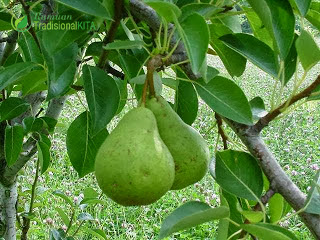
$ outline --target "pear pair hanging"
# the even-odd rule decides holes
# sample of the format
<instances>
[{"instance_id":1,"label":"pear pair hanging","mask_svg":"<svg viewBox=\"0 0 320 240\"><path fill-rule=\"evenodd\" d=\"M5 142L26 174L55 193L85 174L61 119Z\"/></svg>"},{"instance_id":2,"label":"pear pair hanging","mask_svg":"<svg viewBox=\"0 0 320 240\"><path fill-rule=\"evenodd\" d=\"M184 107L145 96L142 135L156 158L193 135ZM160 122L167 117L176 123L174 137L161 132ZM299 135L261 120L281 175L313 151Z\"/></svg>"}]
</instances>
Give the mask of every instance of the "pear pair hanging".
<instances>
[{"instance_id":1,"label":"pear pair hanging","mask_svg":"<svg viewBox=\"0 0 320 240\"><path fill-rule=\"evenodd\" d=\"M171 107L167 101L160 96L146 99L146 103L128 112L122 119L117 126L104 142L98 152L95 165L95 173L99 186L106 195L119 204L126 206L145 205L153 203L162 197L167 191L171 190L182 189L202 179L207 172L209 157L209 151L205 141L198 132L184 122Z\"/></svg>"}]
</instances>

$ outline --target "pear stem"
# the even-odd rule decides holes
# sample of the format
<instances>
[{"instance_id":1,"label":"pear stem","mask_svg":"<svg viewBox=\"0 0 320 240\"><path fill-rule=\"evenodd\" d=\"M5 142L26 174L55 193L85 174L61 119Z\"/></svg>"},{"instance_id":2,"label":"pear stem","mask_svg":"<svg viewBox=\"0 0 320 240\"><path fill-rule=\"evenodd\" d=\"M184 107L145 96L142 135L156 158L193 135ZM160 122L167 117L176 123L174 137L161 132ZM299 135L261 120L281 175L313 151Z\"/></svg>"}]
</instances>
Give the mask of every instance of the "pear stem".
<instances>
[{"instance_id":1,"label":"pear stem","mask_svg":"<svg viewBox=\"0 0 320 240\"><path fill-rule=\"evenodd\" d=\"M147 75L144 85L142 96L142 103L144 106L146 102L146 98L148 86L149 81L148 80L148 75Z\"/></svg>"},{"instance_id":2,"label":"pear stem","mask_svg":"<svg viewBox=\"0 0 320 240\"><path fill-rule=\"evenodd\" d=\"M142 97L142 103L146 103L146 99L148 87L149 85L150 96L155 97L156 95L154 84L154 73L156 70L157 69L163 65L162 59L160 55L156 55L149 60L147 64L147 74L144 86Z\"/></svg>"},{"instance_id":3,"label":"pear stem","mask_svg":"<svg viewBox=\"0 0 320 240\"><path fill-rule=\"evenodd\" d=\"M148 82L150 93L151 96L155 96L154 79L154 72L155 68L154 63L154 58L151 58L149 62L148 61L147 70L147 75L146 82Z\"/></svg>"}]
</instances>

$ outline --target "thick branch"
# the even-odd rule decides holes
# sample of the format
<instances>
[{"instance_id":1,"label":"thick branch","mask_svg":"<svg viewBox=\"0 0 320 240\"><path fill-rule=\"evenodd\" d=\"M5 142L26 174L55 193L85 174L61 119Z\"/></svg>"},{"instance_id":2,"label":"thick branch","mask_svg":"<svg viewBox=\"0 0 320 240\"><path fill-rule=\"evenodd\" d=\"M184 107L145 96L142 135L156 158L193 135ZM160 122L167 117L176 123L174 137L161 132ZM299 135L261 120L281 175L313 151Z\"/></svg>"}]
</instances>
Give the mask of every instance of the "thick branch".
<instances>
[{"instance_id":1,"label":"thick branch","mask_svg":"<svg viewBox=\"0 0 320 240\"><path fill-rule=\"evenodd\" d=\"M0 213L0 217L1 233L0 237L7 240L16 240L16 213L17 191L17 185L14 181L14 183L7 187L0 184L0 206L1 204Z\"/></svg>"},{"instance_id":2,"label":"thick branch","mask_svg":"<svg viewBox=\"0 0 320 240\"><path fill-rule=\"evenodd\" d=\"M18 117L13 120L13 123L16 123L21 124L24 118L28 117L29 116L35 116L37 113L40 107L40 106L45 99L46 97L46 93L43 91L40 92L28 95L25 97L24 98L25 101L29 103L31 107L29 110L22 114Z\"/></svg>"},{"instance_id":3,"label":"thick branch","mask_svg":"<svg viewBox=\"0 0 320 240\"><path fill-rule=\"evenodd\" d=\"M316 88L320 83L320 74L315 81L308 87L298 94L292 97L289 101L290 102L285 102L277 108L271 112L270 112L265 116L260 119L254 126L257 132L258 131L259 132L265 127L273 120L282 113L282 110L286 107L291 105L302 99L309 97Z\"/></svg>"},{"instance_id":4,"label":"thick branch","mask_svg":"<svg viewBox=\"0 0 320 240\"><path fill-rule=\"evenodd\" d=\"M161 22L156 12L150 7L146 5L146 4L139 0L130 0L130 11L134 17L142 21L145 21L147 24L153 31L158 32L160 27ZM174 56L170 59L166 65L170 63L175 63L184 61L188 59L188 58L183 42L179 42L178 46L174 52ZM196 79L200 77L199 75L196 75L192 72L190 64L184 64L181 66L186 74L192 79ZM170 47L174 47L177 41L176 37L174 36L173 36L170 41ZM172 31L173 27L170 23L169 27L169 31Z\"/></svg>"}]
</instances>

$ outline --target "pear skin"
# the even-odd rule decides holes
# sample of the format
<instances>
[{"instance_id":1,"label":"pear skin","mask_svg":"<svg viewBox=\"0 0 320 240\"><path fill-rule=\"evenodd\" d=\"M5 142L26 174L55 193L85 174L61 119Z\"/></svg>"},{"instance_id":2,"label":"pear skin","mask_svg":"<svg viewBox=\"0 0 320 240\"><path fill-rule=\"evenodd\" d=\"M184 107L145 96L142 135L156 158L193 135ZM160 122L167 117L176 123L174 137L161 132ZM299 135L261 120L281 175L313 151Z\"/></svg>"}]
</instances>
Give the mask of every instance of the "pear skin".
<instances>
[{"instance_id":1,"label":"pear skin","mask_svg":"<svg viewBox=\"0 0 320 240\"><path fill-rule=\"evenodd\" d=\"M197 131L185 123L171 107L167 101L160 96L149 99L146 104L146 107L150 109L155 115L160 135L162 139L168 148L175 162L175 177L173 185L171 189L175 190L184 188L202 179L208 170L209 158L209 150L205 141Z\"/></svg>"},{"instance_id":2,"label":"pear skin","mask_svg":"<svg viewBox=\"0 0 320 240\"><path fill-rule=\"evenodd\" d=\"M174 161L168 149L160 137L157 126L155 117L151 111L144 107L138 107L128 112L121 120L116 127L101 146L96 156L95 169L95 174L99 186L106 195L119 204L126 206L133 206L150 204L161 198L172 186L174 179Z\"/></svg>"}]
</instances>

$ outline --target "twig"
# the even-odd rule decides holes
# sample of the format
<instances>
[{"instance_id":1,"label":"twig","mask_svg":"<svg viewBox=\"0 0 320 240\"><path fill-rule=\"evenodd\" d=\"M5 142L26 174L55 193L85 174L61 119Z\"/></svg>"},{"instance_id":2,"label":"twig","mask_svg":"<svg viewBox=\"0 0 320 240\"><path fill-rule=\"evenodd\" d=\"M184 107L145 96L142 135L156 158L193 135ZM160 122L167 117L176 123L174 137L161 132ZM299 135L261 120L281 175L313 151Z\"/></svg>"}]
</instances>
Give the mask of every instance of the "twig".
<instances>
[{"instance_id":1,"label":"twig","mask_svg":"<svg viewBox=\"0 0 320 240\"><path fill-rule=\"evenodd\" d=\"M87 62L93 59L93 57L88 57L88 58L78 61L77 62L77 66L78 66L83 63Z\"/></svg>"},{"instance_id":2,"label":"twig","mask_svg":"<svg viewBox=\"0 0 320 240\"><path fill-rule=\"evenodd\" d=\"M124 4L123 0L116 0L118 1L114 1L114 20L111 25L106 37L105 38L103 42L103 44L104 46L113 41L115 37L117 30L120 24L120 22L122 18L122 12L124 5ZM109 51L105 49L104 48L100 56L99 61L97 66L102 69L103 69L107 60L108 55Z\"/></svg>"},{"instance_id":3,"label":"twig","mask_svg":"<svg viewBox=\"0 0 320 240\"><path fill-rule=\"evenodd\" d=\"M320 74L315 81L308 87L304 90L298 94L292 97L289 101L290 102L285 102L275 109L267 114L267 115L263 117L254 125L254 129L258 132L259 132L265 127L273 120L278 116L281 114L285 107L287 107L291 105L304 98L309 97L312 93L315 88L320 84Z\"/></svg>"},{"instance_id":4,"label":"twig","mask_svg":"<svg viewBox=\"0 0 320 240\"><path fill-rule=\"evenodd\" d=\"M125 76L122 72L119 71L112 67L108 64L105 69L107 72L107 73L111 73L110 74L123 80L124 80Z\"/></svg>"},{"instance_id":5,"label":"twig","mask_svg":"<svg viewBox=\"0 0 320 240\"><path fill-rule=\"evenodd\" d=\"M40 160L38 158L37 162L36 171L34 182L32 186L31 197L29 211L28 215L29 214L31 215L33 212L33 207L35 199L36 186L38 181L39 175ZM27 234L30 228L30 216L28 217L23 217L23 226L22 231L21 240L27 240Z\"/></svg>"},{"instance_id":6,"label":"twig","mask_svg":"<svg viewBox=\"0 0 320 240\"><path fill-rule=\"evenodd\" d=\"M26 4L24 0L19 0L19 1L21 4L27 16L28 21L29 31L32 36L34 39L41 53L40 41L39 43L39 41L32 25L32 23L30 13L30 6Z\"/></svg>"},{"instance_id":7,"label":"twig","mask_svg":"<svg viewBox=\"0 0 320 240\"><path fill-rule=\"evenodd\" d=\"M36 115L35 114L36 119L44 110L44 108L40 108L40 109Z\"/></svg>"},{"instance_id":8,"label":"twig","mask_svg":"<svg viewBox=\"0 0 320 240\"><path fill-rule=\"evenodd\" d=\"M66 234L69 232L72 226L75 214L75 210L73 209L70 219L66 232Z\"/></svg>"},{"instance_id":9,"label":"twig","mask_svg":"<svg viewBox=\"0 0 320 240\"><path fill-rule=\"evenodd\" d=\"M85 220L81 221L81 222L74 233L72 234L73 238L79 231L82 226L85 222Z\"/></svg>"},{"instance_id":10,"label":"twig","mask_svg":"<svg viewBox=\"0 0 320 240\"><path fill-rule=\"evenodd\" d=\"M215 120L216 118L218 128L218 132L221 137L223 142L224 150L227 150L228 149L227 142L228 139L223 129L223 124L222 119L219 114L215 113Z\"/></svg>"}]
</instances>

